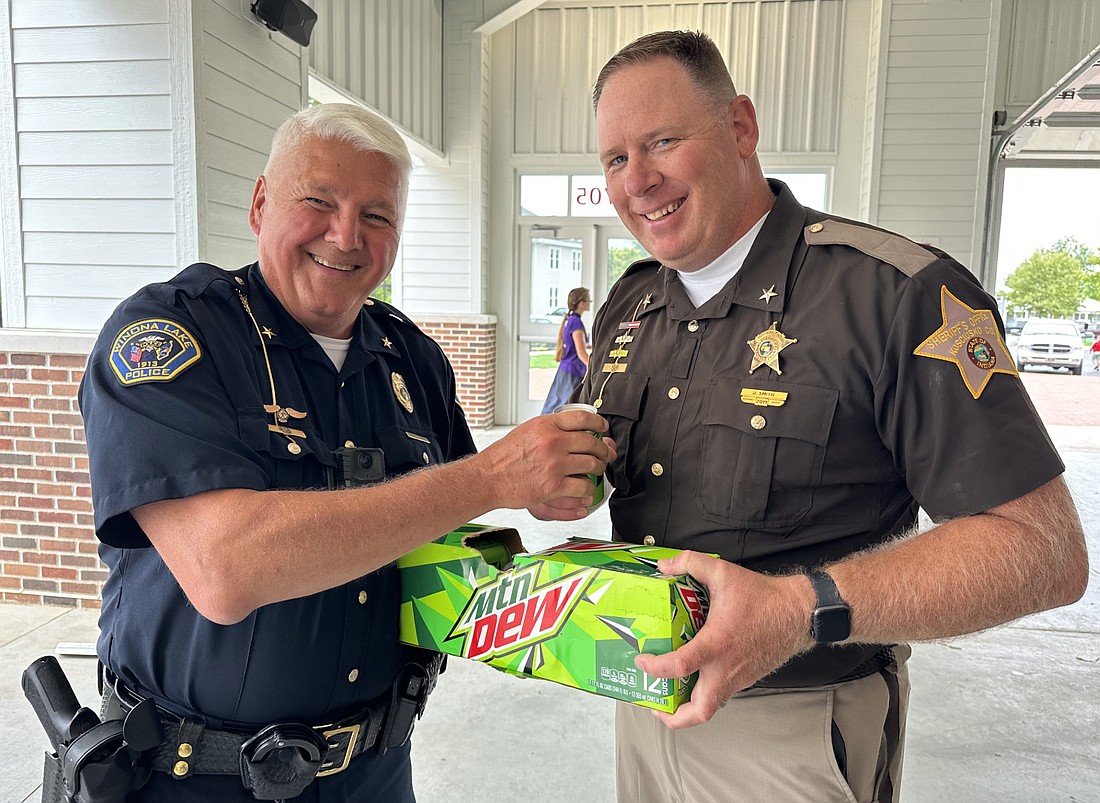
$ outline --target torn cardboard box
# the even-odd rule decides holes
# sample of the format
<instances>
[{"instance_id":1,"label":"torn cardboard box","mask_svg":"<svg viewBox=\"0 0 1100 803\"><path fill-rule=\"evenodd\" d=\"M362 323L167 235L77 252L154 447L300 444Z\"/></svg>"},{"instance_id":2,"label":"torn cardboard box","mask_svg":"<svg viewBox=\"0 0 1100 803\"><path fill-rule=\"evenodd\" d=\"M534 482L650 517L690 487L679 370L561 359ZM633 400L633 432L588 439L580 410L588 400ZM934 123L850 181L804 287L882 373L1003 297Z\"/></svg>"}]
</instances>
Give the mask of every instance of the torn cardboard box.
<instances>
[{"instance_id":1,"label":"torn cardboard box","mask_svg":"<svg viewBox=\"0 0 1100 803\"><path fill-rule=\"evenodd\" d=\"M574 538L549 550L525 554L517 531L471 523L399 559L402 588L400 637L403 642L483 662L510 674L549 680L599 695L671 713L688 698L696 676L678 679L654 678L633 665L638 653L664 654L688 642L703 623L707 608L706 590L690 578L665 576L656 569L657 560L677 554L675 549Z\"/></svg>"}]
</instances>

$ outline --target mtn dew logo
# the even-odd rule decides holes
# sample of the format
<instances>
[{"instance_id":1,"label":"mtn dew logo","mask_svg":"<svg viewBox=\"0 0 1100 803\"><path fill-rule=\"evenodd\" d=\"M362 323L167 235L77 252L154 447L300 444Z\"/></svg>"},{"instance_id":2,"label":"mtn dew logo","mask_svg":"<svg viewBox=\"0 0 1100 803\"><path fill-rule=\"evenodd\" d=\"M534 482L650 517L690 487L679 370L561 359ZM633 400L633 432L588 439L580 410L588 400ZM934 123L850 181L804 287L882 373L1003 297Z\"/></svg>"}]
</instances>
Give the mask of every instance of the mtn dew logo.
<instances>
[{"instance_id":1,"label":"mtn dew logo","mask_svg":"<svg viewBox=\"0 0 1100 803\"><path fill-rule=\"evenodd\" d=\"M697 633L704 624L708 605L708 599L705 593L695 586L677 582L676 587L679 597L690 617L694 632Z\"/></svg>"},{"instance_id":2,"label":"mtn dew logo","mask_svg":"<svg viewBox=\"0 0 1100 803\"><path fill-rule=\"evenodd\" d=\"M585 590L599 570L592 568L562 577L542 587L535 587L540 564L536 563L509 574L503 573L493 582L478 589L466 606L448 637L466 636L462 656L485 662L497 656L508 654L556 636L582 597Z\"/></svg>"}]
</instances>

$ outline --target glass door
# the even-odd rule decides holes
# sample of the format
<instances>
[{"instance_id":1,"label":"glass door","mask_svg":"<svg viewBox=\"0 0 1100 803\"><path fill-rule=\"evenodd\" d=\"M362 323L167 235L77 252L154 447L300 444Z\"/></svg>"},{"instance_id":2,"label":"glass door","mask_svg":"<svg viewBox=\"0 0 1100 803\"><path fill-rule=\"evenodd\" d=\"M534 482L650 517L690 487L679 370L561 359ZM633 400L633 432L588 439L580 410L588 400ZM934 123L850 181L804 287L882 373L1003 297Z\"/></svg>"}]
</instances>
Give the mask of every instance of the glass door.
<instances>
[{"instance_id":1,"label":"glass door","mask_svg":"<svg viewBox=\"0 0 1100 803\"><path fill-rule=\"evenodd\" d=\"M606 296L610 285L632 261L645 256L645 252L621 225L552 226L535 224L520 226L520 295L517 306L519 342L517 352L517 376L518 422L540 413L558 366L554 358L559 331L567 309L567 299L570 290L577 287L587 287L593 298L592 308L581 317L590 336L595 312Z\"/></svg>"}]
</instances>

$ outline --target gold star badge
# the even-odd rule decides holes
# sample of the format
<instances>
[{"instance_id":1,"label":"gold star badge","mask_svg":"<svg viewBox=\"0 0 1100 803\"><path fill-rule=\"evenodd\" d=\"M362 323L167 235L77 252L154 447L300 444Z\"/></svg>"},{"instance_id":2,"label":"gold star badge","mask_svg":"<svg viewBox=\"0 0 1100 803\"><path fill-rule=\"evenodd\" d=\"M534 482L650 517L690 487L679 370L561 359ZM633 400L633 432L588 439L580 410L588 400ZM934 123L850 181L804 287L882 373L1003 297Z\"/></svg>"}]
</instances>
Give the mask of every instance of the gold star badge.
<instances>
[{"instance_id":1,"label":"gold star badge","mask_svg":"<svg viewBox=\"0 0 1100 803\"><path fill-rule=\"evenodd\" d=\"M974 310L953 295L945 286L941 286L941 305L942 325L914 350L915 355L948 361L956 364L967 388L974 399L978 400L994 372L1018 376L991 310Z\"/></svg>"},{"instance_id":2,"label":"gold star badge","mask_svg":"<svg viewBox=\"0 0 1100 803\"><path fill-rule=\"evenodd\" d=\"M770 300L778 294L775 291L775 285L773 284L770 288L764 289L762 295L758 298L766 303L770 303Z\"/></svg>"},{"instance_id":3,"label":"gold star badge","mask_svg":"<svg viewBox=\"0 0 1100 803\"><path fill-rule=\"evenodd\" d=\"M757 335L747 343L753 351L753 359L749 370L750 374L761 365L766 365L774 370L778 374L783 374L778 365L779 352L791 344L796 343L797 339L788 338L777 330L775 321L769 328Z\"/></svg>"},{"instance_id":4,"label":"gold star badge","mask_svg":"<svg viewBox=\"0 0 1100 803\"><path fill-rule=\"evenodd\" d=\"M269 328L266 325L262 330L262 334L268 338L269 340L275 336L275 333Z\"/></svg>"},{"instance_id":5,"label":"gold star badge","mask_svg":"<svg viewBox=\"0 0 1100 803\"><path fill-rule=\"evenodd\" d=\"M388 349L392 348L392 341L387 337L382 338L382 345Z\"/></svg>"}]
</instances>

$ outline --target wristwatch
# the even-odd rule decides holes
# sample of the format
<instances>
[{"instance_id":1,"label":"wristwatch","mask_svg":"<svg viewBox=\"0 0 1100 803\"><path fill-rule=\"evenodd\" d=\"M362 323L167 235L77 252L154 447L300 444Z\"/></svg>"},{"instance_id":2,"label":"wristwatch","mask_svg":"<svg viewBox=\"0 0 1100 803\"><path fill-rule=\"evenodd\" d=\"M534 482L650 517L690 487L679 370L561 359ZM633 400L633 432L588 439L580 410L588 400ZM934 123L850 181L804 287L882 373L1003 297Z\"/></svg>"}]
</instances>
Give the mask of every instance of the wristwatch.
<instances>
[{"instance_id":1,"label":"wristwatch","mask_svg":"<svg viewBox=\"0 0 1100 803\"><path fill-rule=\"evenodd\" d=\"M829 644L843 641L849 637L851 630L850 608L842 598L832 577L823 570L809 571L808 576L816 594L816 606L811 616L810 633L816 644Z\"/></svg>"}]
</instances>

